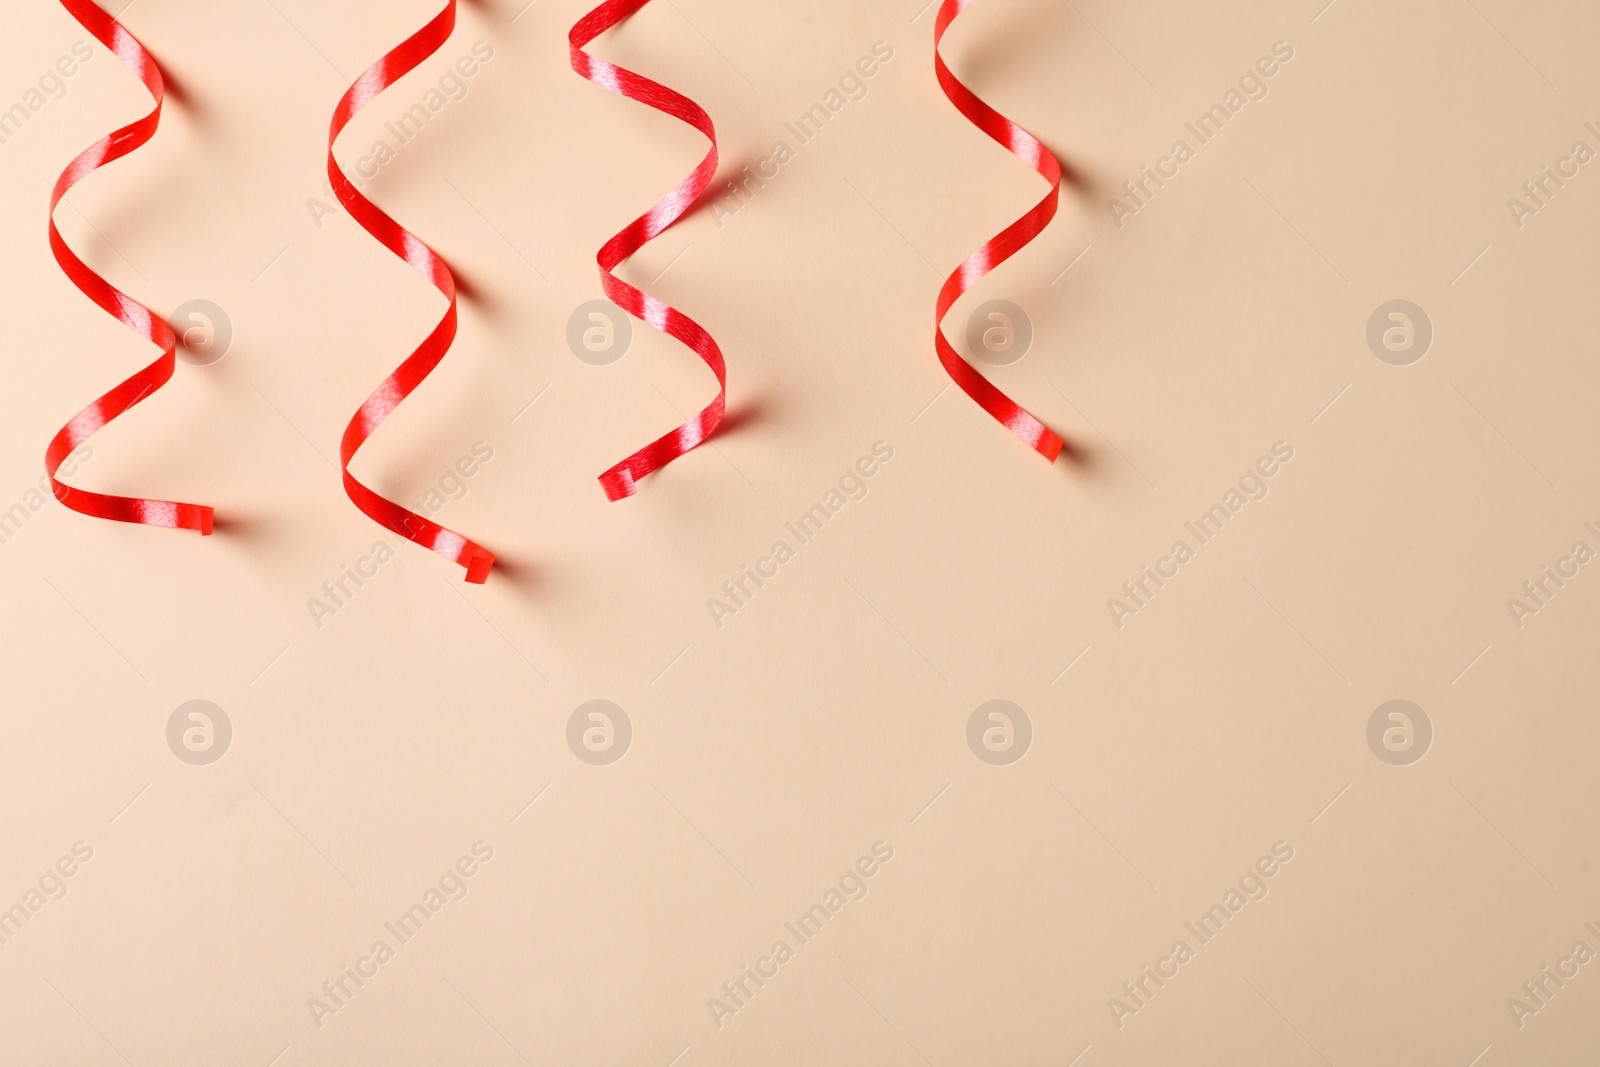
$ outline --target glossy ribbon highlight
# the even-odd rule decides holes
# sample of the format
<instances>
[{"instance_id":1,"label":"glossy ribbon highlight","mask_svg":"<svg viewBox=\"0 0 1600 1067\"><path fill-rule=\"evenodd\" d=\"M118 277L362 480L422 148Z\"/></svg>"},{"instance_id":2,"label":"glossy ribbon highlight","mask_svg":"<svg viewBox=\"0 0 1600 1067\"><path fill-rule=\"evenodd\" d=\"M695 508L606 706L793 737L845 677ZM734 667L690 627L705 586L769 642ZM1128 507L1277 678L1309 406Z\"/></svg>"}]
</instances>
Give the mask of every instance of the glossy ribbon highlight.
<instances>
[{"instance_id":1,"label":"glossy ribbon highlight","mask_svg":"<svg viewBox=\"0 0 1600 1067\"><path fill-rule=\"evenodd\" d=\"M176 335L169 325L145 306L118 290L89 268L67 245L55 224L54 211L66 193L89 173L140 148L150 140L158 128L165 92L164 79L155 60L117 21L90 0L61 0L64 8L140 78L154 99L154 109L146 116L109 134L79 154L59 177L50 196L49 241L58 264L77 287L105 311L162 350L161 357L82 410L54 436L46 451L46 469L55 497L72 510L94 517L153 526L192 529L208 536L212 531L214 512L210 506L106 495L66 486L55 477L66 457L97 431L168 383L175 370Z\"/></svg>"},{"instance_id":2,"label":"glossy ribbon highlight","mask_svg":"<svg viewBox=\"0 0 1600 1067\"><path fill-rule=\"evenodd\" d=\"M951 73L937 47L949 26L975 0L943 0L935 23L935 68L939 82L947 97L966 118L1029 165L1052 185L1048 194L1038 205L967 258L942 286L936 306L936 349L940 360L952 379L981 407L1042 456L1053 463L1063 447L1063 439L1014 402L963 359L944 334L942 324L952 305L981 279L1032 241L1050 223L1058 208L1062 172L1055 156L1030 134L979 99Z\"/></svg>"},{"instance_id":3,"label":"glossy ribbon highlight","mask_svg":"<svg viewBox=\"0 0 1600 1067\"><path fill-rule=\"evenodd\" d=\"M356 80L337 105L330 128L327 172L335 194L348 213L369 233L441 291L450 303L445 315L433 331L369 397L348 424L341 441L341 466L346 493L364 514L394 532L466 568L466 581L477 584L485 583L494 563L494 554L470 540L388 500L363 485L350 473L349 464L358 450L392 411L436 368L456 337L458 316L454 276L441 257L361 194L338 166L332 149L341 131L364 106L438 50L454 30L457 0L449 0L444 10L427 25L377 61Z\"/></svg>"},{"instance_id":4,"label":"glossy ribbon highlight","mask_svg":"<svg viewBox=\"0 0 1600 1067\"><path fill-rule=\"evenodd\" d=\"M610 300L629 314L672 336L696 352L718 378L719 395L697 416L618 463L598 478L609 500L615 501L634 495L638 480L670 463L708 439L724 419L726 398L726 370L722 353L709 333L683 313L617 278L611 271L682 217L711 182L719 159L713 121L699 105L673 90L633 72L593 57L582 49L594 39L646 5L651 0L607 0L579 20L569 33L572 68L587 80L681 120L705 135L712 144L703 161L665 198L606 243L597 254L603 290Z\"/></svg>"}]
</instances>

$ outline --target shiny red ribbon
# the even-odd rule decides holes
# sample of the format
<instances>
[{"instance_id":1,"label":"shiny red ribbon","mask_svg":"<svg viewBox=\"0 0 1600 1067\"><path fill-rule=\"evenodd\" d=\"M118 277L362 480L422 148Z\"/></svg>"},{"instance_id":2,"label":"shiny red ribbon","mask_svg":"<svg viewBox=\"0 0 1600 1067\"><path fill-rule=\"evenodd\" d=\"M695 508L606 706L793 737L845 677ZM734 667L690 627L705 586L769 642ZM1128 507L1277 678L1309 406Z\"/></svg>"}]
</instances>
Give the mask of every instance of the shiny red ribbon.
<instances>
[{"instance_id":1,"label":"shiny red ribbon","mask_svg":"<svg viewBox=\"0 0 1600 1067\"><path fill-rule=\"evenodd\" d=\"M380 496L359 482L348 470L352 458L382 422L435 369L452 344L457 332L457 295L453 274L441 257L361 194L338 166L332 149L341 131L364 106L438 50L454 30L457 0L450 0L442 12L417 33L386 54L363 73L340 100L333 117L329 133L328 174L335 194L354 220L438 289L450 301L446 314L434 330L368 398L348 424L341 441L341 466L346 493L364 514L394 532L466 568L466 582L484 584L493 566L494 555L478 544Z\"/></svg>"},{"instance_id":2,"label":"shiny red ribbon","mask_svg":"<svg viewBox=\"0 0 1600 1067\"><path fill-rule=\"evenodd\" d=\"M602 287L608 298L629 314L674 337L699 354L718 379L719 395L697 416L609 469L598 478L609 500L616 501L636 493L636 481L672 462L709 438L725 417L726 373L723 355L710 334L686 315L617 278L611 271L682 217L711 182L719 157L713 123L707 113L690 99L643 76L591 56L582 49L600 35L646 5L651 0L607 0L579 20L569 32L571 63L576 73L602 87L649 106L693 126L710 140L711 146L703 161L664 199L607 242L598 253Z\"/></svg>"},{"instance_id":3,"label":"shiny red ribbon","mask_svg":"<svg viewBox=\"0 0 1600 1067\"><path fill-rule=\"evenodd\" d=\"M54 477L66 458L91 435L168 383L175 370L176 333L147 307L118 290L89 268L68 246L56 226L54 212L65 194L89 173L138 149L151 139L159 124L165 89L163 76L154 58L117 21L90 0L60 0L66 10L142 80L155 101L150 114L106 136L79 154L60 176L53 189L49 209L49 240L56 260L71 281L98 306L162 350L160 357L82 410L54 436L46 451L46 469L56 499L81 514L117 521L194 530L206 535L212 532L214 512L210 506L107 495L69 487Z\"/></svg>"},{"instance_id":4,"label":"shiny red ribbon","mask_svg":"<svg viewBox=\"0 0 1600 1067\"><path fill-rule=\"evenodd\" d=\"M1051 184L1050 192L1038 205L967 258L942 286L936 306L936 347L939 359L953 380L979 405L1023 441L1053 463L1063 447L1063 439L1014 402L963 359L944 334L942 324L952 305L981 279L1032 241L1050 222L1058 208L1062 171L1055 156L1029 133L983 102L952 74L937 49L948 27L975 0L943 0L935 23L935 70L946 96L966 118L1029 165Z\"/></svg>"}]
</instances>

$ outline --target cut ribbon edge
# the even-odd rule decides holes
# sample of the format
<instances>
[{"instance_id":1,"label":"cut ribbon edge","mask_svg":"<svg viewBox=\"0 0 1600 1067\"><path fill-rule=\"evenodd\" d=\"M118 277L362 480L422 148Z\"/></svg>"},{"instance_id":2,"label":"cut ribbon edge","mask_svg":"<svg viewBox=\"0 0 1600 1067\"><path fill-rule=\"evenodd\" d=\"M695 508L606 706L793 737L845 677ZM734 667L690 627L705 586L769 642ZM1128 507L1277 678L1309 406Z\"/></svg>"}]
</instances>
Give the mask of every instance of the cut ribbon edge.
<instances>
[{"instance_id":1,"label":"cut ribbon edge","mask_svg":"<svg viewBox=\"0 0 1600 1067\"><path fill-rule=\"evenodd\" d=\"M938 49L948 25L975 0L943 0L936 19L934 37L936 74L946 96L962 115L1051 183L1050 193L1036 206L972 254L943 283L936 306L935 341L938 358L950 376L976 403L1025 443L1053 463L1064 446L1064 440L990 382L959 354L944 333L943 322L952 305L981 279L1018 252L1042 232L1057 213L1062 175L1059 161L1039 140L975 96L949 69Z\"/></svg>"},{"instance_id":2,"label":"cut ribbon edge","mask_svg":"<svg viewBox=\"0 0 1600 1067\"><path fill-rule=\"evenodd\" d=\"M683 121L707 137L711 147L703 160L670 194L608 241L597 255L603 292L623 311L672 336L698 354L715 375L720 389L716 398L694 418L637 451L598 477L607 499L614 502L636 494L638 480L662 468L705 442L724 420L726 401L726 369L723 354L710 334L691 318L616 277L611 271L680 219L709 186L719 158L713 121L700 106L678 92L624 68L596 58L583 50L591 41L646 5L651 0L607 0L579 20L568 33L573 71L589 81Z\"/></svg>"},{"instance_id":3,"label":"cut ribbon edge","mask_svg":"<svg viewBox=\"0 0 1600 1067\"><path fill-rule=\"evenodd\" d=\"M333 148L344 126L368 103L443 46L455 27L457 0L450 0L433 20L369 67L342 96L329 127L328 174L336 197L360 226L437 288L450 301L446 313L434 330L390 376L370 395L350 421L342 437L340 452L344 487L351 501L369 518L405 538L465 567L467 583L484 584L494 566L494 554L471 540L385 498L362 484L348 469L355 454L379 426L438 366L456 336L458 319L456 282L445 260L360 193L337 164Z\"/></svg>"},{"instance_id":4,"label":"cut ribbon edge","mask_svg":"<svg viewBox=\"0 0 1600 1067\"><path fill-rule=\"evenodd\" d=\"M156 60L120 23L90 0L60 0L65 9L142 80L155 103L148 115L102 138L74 158L53 186L49 210L49 239L54 256L66 276L99 307L163 351L159 358L84 408L54 436L46 450L45 467L54 497L70 509L92 517L151 526L194 530L206 536L213 532L214 509L203 505L101 494L68 486L55 477L68 456L90 436L164 386L175 372L177 338L170 326L146 306L123 293L93 271L71 250L57 228L54 213L66 193L91 172L138 149L152 138L159 125L166 87Z\"/></svg>"}]
</instances>

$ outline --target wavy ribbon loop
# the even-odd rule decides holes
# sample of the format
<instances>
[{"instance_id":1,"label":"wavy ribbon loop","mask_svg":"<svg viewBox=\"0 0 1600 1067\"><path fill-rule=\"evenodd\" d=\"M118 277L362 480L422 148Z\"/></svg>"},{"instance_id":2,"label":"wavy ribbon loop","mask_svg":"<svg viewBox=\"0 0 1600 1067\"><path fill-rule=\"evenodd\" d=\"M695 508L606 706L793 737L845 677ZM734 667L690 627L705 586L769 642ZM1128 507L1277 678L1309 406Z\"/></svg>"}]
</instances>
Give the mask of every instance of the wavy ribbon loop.
<instances>
[{"instance_id":1,"label":"wavy ribbon loop","mask_svg":"<svg viewBox=\"0 0 1600 1067\"><path fill-rule=\"evenodd\" d=\"M698 354L714 373L720 389L715 399L697 416L633 454L602 474L599 479L608 499L614 502L635 494L637 481L699 446L715 432L725 416L726 372L723 355L711 335L687 315L617 278L611 271L681 218L710 184L719 159L713 121L699 105L677 92L643 76L594 57L582 49L594 39L645 6L651 0L607 0L579 20L569 33L572 68L585 79L685 122L707 137L711 147L701 163L665 198L606 243L597 254L602 286L607 297L625 312L674 337Z\"/></svg>"},{"instance_id":2,"label":"wavy ribbon loop","mask_svg":"<svg viewBox=\"0 0 1600 1067\"><path fill-rule=\"evenodd\" d=\"M163 351L158 359L87 406L54 436L46 451L46 469L55 497L72 510L94 517L152 526L188 529L210 535L215 512L209 506L150 499L106 495L66 486L55 475L68 456L98 430L157 391L171 379L176 366L176 335L169 325L147 307L117 289L89 268L68 246L56 226L54 212L65 195L89 173L140 148L152 138L159 125L165 90L163 75L151 54L111 16L89 0L61 0L63 7L141 79L154 100L154 109L146 116L111 133L80 153L59 177L52 191L49 210L49 241L56 260L69 279L98 306Z\"/></svg>"},{"instance_id":3,"label":"wavy ribbon loop","mask_svg":"<svg viewBox=\"0 0 1600 1067\"><path fill-rule=\"evenodd\" d=\"M340 100L333 117L329 133L328 174L336 197L359 225L436 287L450 302L444 318L414 351L368 398L348 424L341 441L341 466L346 493L364 514L394 532L466 568L466 582L484 584L494 564L494 554L474 542L384 498L358 481L349 470L351 459L382 422L431 374L449 349L457 333L457 297L454 276L443 259L359 192L340 168L332 150L342 130L364 106L438 50L455 28L457 0L449 0L444 10L427 25L377 61L361 75Z\"/></svg>"},{"instance_id":4,"label":"wavy ribbon loop","mask_svg":"<svg viewBox=\"0 0 1600 1067\"><path fill-rule=\"evenodd\" d=\"M1063 439L992 384L958 353L943 332L943 322L952 305L981 279L1032 241L1052 220L1058 209L1062 172L1057 158L1028 132L982 101L954 76L937 49L948 27L975 0L943 0L935 23L935 68L942 90L963 116L1029 165L1051 184L1051 190L1039 204L967 258L942 286L936 306L936 351L949 376L979 405L1025 443L1053 463L1064 445Z\"/></svg>"}]
</instances>

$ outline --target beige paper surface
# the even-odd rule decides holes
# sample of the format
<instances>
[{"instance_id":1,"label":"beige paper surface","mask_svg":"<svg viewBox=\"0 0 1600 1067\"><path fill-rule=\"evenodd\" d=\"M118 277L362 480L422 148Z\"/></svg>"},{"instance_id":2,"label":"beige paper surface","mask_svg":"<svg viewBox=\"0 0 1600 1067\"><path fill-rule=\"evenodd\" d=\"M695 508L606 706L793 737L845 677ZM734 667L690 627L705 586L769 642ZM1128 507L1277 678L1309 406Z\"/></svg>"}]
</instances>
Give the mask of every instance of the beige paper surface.
<instances>
[{"instance_id":1,"label":"beige paper surface","mask_svg":"<svg viewBox=\"0 0 1600 1067\"><path fill-rule=\"evenodd\" d=\"M735 427L610 505L594 477L710 400L715 385L693 354L641 325L606 340L594 251L689 172L705 149L693 130L573 75L565 41L580 0L473 2L442 52L359 116L339 145L348 169L373 159L368 194L451 261L468 291L455 350L358 457L363 479L492 547L504 564L486 586L372 524L344 498L335 463L344 422L443 313L441 298L335 207L322 182L328 117L352 78L436 13L438 1L138 0L124 17L181 88L151 145L83 182L57 214L71 245L118 286L226 348L93 439L73 484L215 504L213 538L87 520L36 494L46 441L73 413L152 357L59 273L44 239L48 187L77 150L148 109L141 85L100 45L57 67L87 35L54 3L10 4L0 52L2 207L8 361L0 408L0 645L6 737L0 787L0 1060L8 1065L955 1064L1589 1064L1600 1049L1595 688L1600 536L1592 314L1600 204L1600 12L1579 2L1135 4L982 0L950 30L945 56L976 92L1050 144L1076 176L1049 231L956 306L948 332L996 342L979 366L1081 454L1046 466L948 383L932 352L932 304L947 272L1044 194L1043 182L954 111L932 77L932 11L917 0L659 1L592 47L695 98L716 120L723 152L715 193L621 272L709 328L727 354Z\"/></svg>"}]
</instances>

